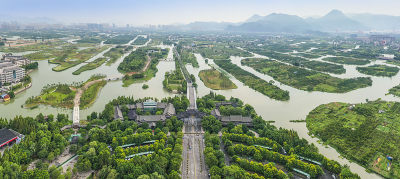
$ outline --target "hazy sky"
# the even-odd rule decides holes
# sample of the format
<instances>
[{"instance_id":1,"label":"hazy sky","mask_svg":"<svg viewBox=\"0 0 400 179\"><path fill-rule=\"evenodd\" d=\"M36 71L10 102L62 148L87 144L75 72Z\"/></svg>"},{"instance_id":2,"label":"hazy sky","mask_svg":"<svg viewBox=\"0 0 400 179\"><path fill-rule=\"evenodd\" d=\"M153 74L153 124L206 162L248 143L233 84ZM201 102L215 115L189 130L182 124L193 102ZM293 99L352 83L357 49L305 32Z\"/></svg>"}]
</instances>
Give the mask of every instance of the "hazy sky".
<instances>
[{"instance_id":1,"label":"hazy sky","mask_svg":"<svg viewBox=\"0 0 400 179\"><path fill-rule=\"evenodd\" d=\"M395 15L400 16L400 0L0 0L0 15L19 17L48 17L63 22L71 23L74 22L85 22L127 24L139 25L158 24L186 23L194 21L216 21L237 22L242 21L255 14L264 15L275 12L292 14L304 17L313 16L320 16L327 13L332 9L339 9L346 13L369 13Z\"/></svg>"}]
</instances>

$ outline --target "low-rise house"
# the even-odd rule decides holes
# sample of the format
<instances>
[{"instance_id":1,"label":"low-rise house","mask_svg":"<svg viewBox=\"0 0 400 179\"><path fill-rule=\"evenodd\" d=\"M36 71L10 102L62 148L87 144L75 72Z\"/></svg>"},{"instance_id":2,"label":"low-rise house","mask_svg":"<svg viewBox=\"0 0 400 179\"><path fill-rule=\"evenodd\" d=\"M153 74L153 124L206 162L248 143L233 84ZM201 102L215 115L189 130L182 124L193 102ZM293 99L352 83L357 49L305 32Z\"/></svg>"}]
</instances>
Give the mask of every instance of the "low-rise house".
<instances>
[{"instance_id":1,"label":"low-rise house","mask_svg":"<svg viewBox=\"0 0 400 179\"><path fill-rule=\"evenodd\" d=\"M1 129L0 130L0 148L4 147L5 146L9 145L13 143L18 143L25 137L21 134L20 134L13 130L5 128Z\"/></svg>"},{"instance_id":2,"label":"low-rise house","mask_svg":"<svg viewBox=\"0 0 400 179\"><path fill-rule=\"evenodd\" d=\"M0 94L0 99L5 102L10 101L11 98L10 97L8 94L2 94L1 96Z\"/></svg>"},{"instance_id":3,"label":"low-rise house","mask_svg":"<svg viewBox=\"0 0 400 179\"><path fill-rule=\"evenodd\" d=\"M163 115L167 118L169 118L177 114L176 113L176 112L173 104L169 103L168 103L164 110Z\"/></svg>"},{"instance_id":4,"label":"low-rise house","mask_svg":"<svg viewBox=\"0 0 400 179\"><path fill-rule=\"evenodd\" d=\"M131 120L136 120L137 119L137 115L135 111L135 110L127 108L129 109L128 114L128 119Z\"/></svg>"},{"instance_id":5,"label":"low-rise house","mask_svg":"<svg viewBox=\"0 0 400 179\"><path fill-rule=\"evenodd\" d=\"M114 119L118 119L123 120L123 115L121 110L119 106L115 106L114 109Z\"/></svg>"},{"instance_id":6,"label":"low-rise house","mask_svg":"<svg viewBox=\"0 0 400 179\"><path fill-rule=\"evenodd\" d=\"M216 102L215 104L216 108L219 108L221 106L228 106L229 105L230 106L237 107L237 104L233 102L227 102L223 101L225 102Z\"/></svg>"},{"instance_id":7,"label":"low-rise house","mask_svg":"<svg viewBox=\"0 0 400 179\"><path fill-rule=\"evenodd\" d=\"M156 102L152 100L147 100L147 101L139 103L126 105L127 109L128 109L127 116L129 120L134 120L139 123L148 123L151 127L155 127L156 122L160 121L164 122L166 119L171 118L171 117L176 115L176 112L173 104L169 103L164 103ZM123 119L123 114L121 108L121 106L114 106L114 119ZM137 109L141 110L145 112L150 112L154 114L158 109L163 109L163 113L160 115L138 115L136 112Z\"/></svg>"},{"instance_id":8,"label":"low-rise house","mask_svg":"<svg viewBox=\"0 0 400 179\"><path fill-rule=\"evenodd\" d=\"M221 119L222 116L221 115L219 110L217 109L213 109L211 112L211 116L212 114L215 118L220 119Z\"/></svg>"},{"instance_id":9,"label":"low-rise house","mask_svg":"<svg viewBox=\"0 0 400 179\"><path fill-rule=\"evenodd\" d=\"M229 123L233 123L235 125L244 125L251 126L252 124L252 119L249 117L245 117L241 115L232 115L228 116L223 116L221 117L221 121L224 126L228 125Z\"/></svg>"},{"instance_id":10,"label":"low-rise house","mask_svg":"<svg viewBox=\"0 0 400 179\"><path fill-rule=\"evenodd\" d=\"M148 123L149 125L149 127L153 128L157 125L155 124L160 121L163 122L167 119L166 118L164 115L139 115L137 118L137 122L141 124L142 123Z\"/></svg>"}]
</instances>

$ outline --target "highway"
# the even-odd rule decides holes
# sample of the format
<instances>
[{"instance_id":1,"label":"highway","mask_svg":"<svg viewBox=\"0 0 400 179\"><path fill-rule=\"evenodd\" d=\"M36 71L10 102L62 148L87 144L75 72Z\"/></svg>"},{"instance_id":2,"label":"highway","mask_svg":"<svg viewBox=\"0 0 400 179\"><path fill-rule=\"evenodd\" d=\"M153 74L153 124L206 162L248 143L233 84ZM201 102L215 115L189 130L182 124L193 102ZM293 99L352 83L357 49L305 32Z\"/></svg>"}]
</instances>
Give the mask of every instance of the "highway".
<instances>
[{"instance_id":1,"label":"highway","mask_svg":"<svg viewBox=\"0 0 400 179\"><path fill-rule=\"evenodd\" d=\"M184 121L184 125L183 150L182 155L183 159L182 172L182 179L204 179L208 178L208 172L205 165L204 157L203 152L205 147L204 143L203 134L201 126L201 119L195 118L185 118Z\"/></svg>"}]
</instances>

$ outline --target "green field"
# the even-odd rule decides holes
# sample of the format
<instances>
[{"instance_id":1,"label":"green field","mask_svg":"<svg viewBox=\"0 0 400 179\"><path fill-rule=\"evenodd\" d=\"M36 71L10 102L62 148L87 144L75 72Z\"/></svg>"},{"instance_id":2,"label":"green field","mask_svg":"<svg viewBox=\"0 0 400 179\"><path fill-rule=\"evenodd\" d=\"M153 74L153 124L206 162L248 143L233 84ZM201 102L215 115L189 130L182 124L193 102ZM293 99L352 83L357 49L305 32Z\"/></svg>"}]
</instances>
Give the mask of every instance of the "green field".
<instances>
[{"instance_id":1,"label":"green field","mask_svg":"<svg viewBox=\"0 0 400 179\"><path fill-rule=\"evenodd\" d=\"M251 58L242 60L242 64L253 68L257 71L268 75L272 77L276 80L282 83L293 87L299 89L307 91L318 91L334 93L343 93L357 89L366 87L372 85L372 80L369 78L360 78L343 79L335 77L330 76L330 75L289 65L275 61L265 59L257 58Z\"/></svg>"},{"instance_id":2,"label":"green field","mask_svg":"<svg viewBox=\"0 0 400 179\"><path fill-rule=\"evenodd\" d=\"M390 77L394 76L398 73L399 69L400 68L395 67L392 67L384 65L370 65L372 66L362 67L357 67L357 71L358 71L361 73L374 76L381 76Z\"/></svg>"},{"instance_id":3,"label":"green field","mask_svg":"<svg viewBox=\"0 0 400 179\"><path fill-rule=\"evenodd\" d=\"M399 160L400 154L400 103L394 102L387 102L378 100L361 104L331 103L319 106L310 112L306 119L307 127L311 133L321 139L323 142L332 146L348 159L355 161L370 170L378 173L386 178L400 178L400 164ZM390 156L394 158L390 170L388 170L386 156Z\"/></svg>"},{"instance_id":4,"label":"green field","mask_svg":"<svg viewBox=\"0 0 400 179\"><path fill-rule=\"evenodd\" d=\"M235 89L238 87L224 74L215 69L210 69L208 70L203 70L199 72L199 76L201 80L202 80L206 87L216 90L220 90Z\"/></svg>"},{"instance_id":5,"label":"green field","mask_svg":"<svg viewBox=\"0 0 400 179\"><path fill-rule=\"evenodd\" d=\"M107 61L107 58L101 57L94 60L95 61L90 62L83 66L82 66L71 74L75 75L78 75L85 71L87 71L95 69L99 67Z\"/></svg>"}]
</instances>

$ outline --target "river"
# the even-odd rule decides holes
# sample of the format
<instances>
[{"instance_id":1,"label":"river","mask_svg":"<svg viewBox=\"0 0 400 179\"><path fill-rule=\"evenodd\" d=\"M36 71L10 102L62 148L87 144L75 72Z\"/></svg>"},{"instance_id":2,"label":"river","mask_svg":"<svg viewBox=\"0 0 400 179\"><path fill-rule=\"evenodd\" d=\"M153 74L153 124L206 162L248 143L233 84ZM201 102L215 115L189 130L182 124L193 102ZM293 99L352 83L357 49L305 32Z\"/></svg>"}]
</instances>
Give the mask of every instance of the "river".
<instances>
[{"instance_id":1,"label":"river","mask_svg":"<svg viewBox=\"0 0 400 179\"><path fill-rule=\"evenodd\" d=\"M217 90L216 93L224 95L228 97L232 96L236 97L253 106L259 115L260 115L266 120L273 120L276 126L294 130L298 132L299 136L315 144L323 155L340 163L349 165L352 171L357 173L363 178L380 178L379 175L367 173L364 168L358 165L340 157L338 152L332 148L324 146L318 143L316 138L309 137L305 123L291 123L290 120L294 120L305 119L306 115L313 109L319 105L334 102L360 103L366 101L366 99L375 100L379 98L390 101L399 101L399 99L391 95L385 95L389 89L400 83L400 73L393 77L371 77L373 81L372 86L341 94L318 92L309 92L296 89L286 85L281 84L267 75L262 74L249 67L241 66L240 61L244 57L230 57L233 63L263 79L268 81L273 80L277 86L285 90L288 90L290 94L290 100L284 102L271 99L264 95L244 85L239 81L232 77L232 81L239 87L237 89L227 90ZM34 116L40 113L49 114L66 113L71 117L72 110L55 108L43 105L35 109L25 109L21 107L28 97L39 95L41 90L45 85L53 83L69 83L85 81L92 75L101 73L110 76L120 74L117 70L118 65L128 53L127 53L111 66L103 65L95 70L87 71L79 75L72 75L72 72L84 64L76 66L61 72L55 72L50 69L56 65L50 64L46 61L39 61L39 69L31 73L32 81L32 87L17 96L11 103L6 104L0 103L0 117L12 118L16 115L30 116ZM88 108L80 110L80 116L82 120L93 111L100 112L104 109L104 105L113 99L119 96L132 96L135 98L141 98L149 96L159 98L174 96L175 94L170 93L163 89L162 84L165 72L175 69L175 61L160 61L157 66L158 70L155 77L145 83L149 85L149 89L143 90L142 87L143 83L139 83L133 84L128 87L122 87L122 81L118 81L108 82L105 87L101 90L95 103ZM197 74L201 70L211 68L205 63L205 59L199 54L195 54L200 66L199 68L194 68L190 65L186 65L189 72L195 75L198 86L197 93L199 97L208 94L211 90L202 83ZM344 65L347 72L338 76L342 78L347 78L359 76L367 76L356 71L354 65ZM173 53L171 49L167 58L172 58ZM159 46L163 48L171 48L171 46ZM213 64L213 60L209 60L209 64ZM382 63L382 61L377 61L376 63Z\"/></svg>"}]
</instances>

